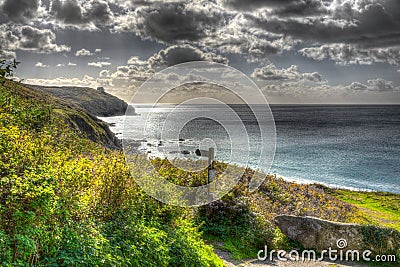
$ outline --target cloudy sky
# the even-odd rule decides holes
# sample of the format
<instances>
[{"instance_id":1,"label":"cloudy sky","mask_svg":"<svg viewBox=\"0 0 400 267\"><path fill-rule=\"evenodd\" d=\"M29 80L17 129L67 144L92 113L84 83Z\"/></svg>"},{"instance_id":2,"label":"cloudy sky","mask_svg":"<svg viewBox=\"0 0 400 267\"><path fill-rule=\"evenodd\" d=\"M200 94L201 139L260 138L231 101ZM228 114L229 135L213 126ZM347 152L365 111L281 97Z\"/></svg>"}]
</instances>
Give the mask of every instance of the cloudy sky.
<instances>
[{"instance_id":1,"label":"cloudy sky","mask_svg":"<svg viewBox=\"0 0 400 267\"><path fill-rule=\"evenodd\" d=\"M22 62L16 75L28 83L55 85L104 86L106 90L127 100L140 84L158 71L178 63L196 60L205 60L229 65L245 73L257 83L271 103L400 103L400 0L189 0L185 1L121 0L0 0L0 58L16 58Z\"/></svg>"}]
</instances>

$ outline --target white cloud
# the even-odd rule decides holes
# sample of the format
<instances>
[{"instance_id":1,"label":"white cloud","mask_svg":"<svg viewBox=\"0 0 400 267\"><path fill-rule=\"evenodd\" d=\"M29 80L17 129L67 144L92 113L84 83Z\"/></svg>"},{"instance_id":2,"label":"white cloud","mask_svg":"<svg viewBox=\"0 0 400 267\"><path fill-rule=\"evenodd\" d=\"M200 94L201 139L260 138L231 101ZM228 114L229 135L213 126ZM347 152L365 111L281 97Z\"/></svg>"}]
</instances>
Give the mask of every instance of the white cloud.
<instances>
[{"instance_id":1,"label":"white cloud","mask_svg":"<svg viewBox=\"0 0 400 267\"><path fill-rule=\"evenodd\" d=\"M90 62L89 61L88 66L101 68L107 66L111 66L111 63L109 62Z\"/></svg>"},{"instance_id":2,"label":"white cloud","mask_svg":"<svg viewBox=\"0 0 400 267\"><path fill-rule=\"evenodd\" d=\"M111 80L107 79L96 78L88 75L85 75L82 77L69 78L65 77L60 77L52 79L25 79L24 82L28 84L46 85L53 86L78 86L96 88L99 86L103 86L107 87L110 86L110 81Z\"/></svg>"},{"instance_id":3,"label":"white cloud","mask_svg":"<svg viewBox=\"0 0 400 267\"><path fill-rule=\"evenodd\" d=\"M244 14L240 14L234 16L225 26L217 29L208 36L204 38L201 42L204 47L213 47L218 48L219 51L225 53L231 53L244 55L248 57L250 61L262 61L267 62L267 56L280 53L286 50L292 49L294 45L299 43L282 35L260 30L252 26L252 22Z\"/></svg>"},{"instance_id":4,"label":"white cloud","mask_svg":"<svg viewBox=\"0 0 400 267\"><path fill-rule=\"evenodd\" d=\"M321 83L322 82L326 82L321 75L317 72L307 73L303 73L298 71L298 67L294 65L286 69L280 69L272 64L259 68L256 68L252 74L252 77L262 81L304 81Z\"/></svg>"},{"instance_id":5,"label":"white cloud","mask_svg":"<svg viewBox=\"0 0 400 267\"><path fill-rule=\"evenodd\" d=\"M103 70L99 73L99 77L104 78L109 77L110 73L110 71L108 70Z\"/></svg>"},{"instance_id":6,"label":"white cloud","mask_svg":"<svg viewBox=\"0 0 400 267\"><path fill-rule=\"evenodd\" d=\"M25 25L23 26L18 25L2 24L0 27L0 50L6 51L2 53L10 57L14 51L18 49L22 50L31 51L37 53L43 53L48 54L53 53L66 52L70 51L70 47L64 45L60 45L56 44L56 34L49 29L39 29L32 26Z\"/></svg>"},{"instance_id":7,"label":"white cloud","mask_svg":"<svg viewBox=\"0 0 400 267\"><path fill-rule=\"evenodd\" d=\"M78 50L76 51L75 56L80 57L85 57L94 55L94 53L93 53L88 50L84 48L80 50Z\"/></svg>"},{"instance_id":8,"label":"white cloud","mask_svg":"<svg viewBox=\"0 0 400 267\"><path fill-rule=\"evenodd\" d=\"M19 49L30 50L41 53L53 53L70 51L70 47L63 45L57 45L55 42L56 36L51 30L47 29L40 29L30 26L22 26L19 30Z\"/></svg>"},{"instance_id":9,"label":"white cloud","mask_svg":"<svg viewBox=\"0 0 400 267\"><path fill-rule=\"evenodd\" d=\"M47 68L50 66L48 65L47 65L41 62L37 62L35 65L35 67L42 68Z\"/></svg>"},{"instance_id":10,"label":"white cloud","mask_svg":"<svg viewBox=\"0 0 400 267\"><path fill-rule=\"evenodd\" d=\"M16 58L16 53L12 51L0 50L0 58L7 60L12 60Z\"/></svg>"},{"instance_id":11,"label":"white cloud","mask_svg":"<svg viewBox=\"0 0 400 267\"><path fill-rule=\"evenodd\" d=\"M139 57L135 56L134 56L130 58L127 62L128 65L145 66L149 65L148 61L141 60Z\"/></svg>"},{"instance_id":12,"label":"white cloud","mask_svg":"<svg viewBox=\"0 0 400 267\"><path fill-rule=\"evenodd\" d=\"M75 56L80 57L86 57L95 56L93 55L98 54L102 52L102 49L95 49L94 52L89 51L88 49L83 48L79 50L78 49L75 53Z\"/></svg>"},{"instance_id":13,"label":"white cloud","mask_svg":"<svg viewBox=\"0 0 400 267\"><path fill-rule=\"evenodd\" d=\"M311 58L315 60L323 60L327 59L332 60L340 64L346 65L351 64L360 64L369 65L375 63L382 63L386 62L396 66L400 66L400 46L384 48L377 48L365 49L359 48L353 45L343 44L328 44L320 46L304 48L299 51L302 54L307 57Z\"/></svg>"},{"instance_id":14,"label":"white cloud","mask_svg":"<svg viewBox=\"0 0 400 267\"><path fill-rule=\"evenodd\" d=\"M335 103L339 102L346 103L374 103L387 102L388 97L396 100L400 91L400 86L395 86L393 82L382 79L377 79L373 80L369 80L366 84L356 82L346 85L337 85L333 86L325 83L313 84L302 80L298 81L285 81L280 83L263 85L261 88L266 96L276 102L291 103Z\"/></svg>"},{"instance_id":15,"label":"white cloud","mask_svg":"<svg viewBox=\"0 0 400 267\"><path fill-rule=\"evenodd\" d=\"M393 81L388 81L384 79L378 78L379 79L369 80L367 82L367 86L368 90L381 92L388 91L400 91L400 86L395 86Z\"/></svg>"}]
</instances>

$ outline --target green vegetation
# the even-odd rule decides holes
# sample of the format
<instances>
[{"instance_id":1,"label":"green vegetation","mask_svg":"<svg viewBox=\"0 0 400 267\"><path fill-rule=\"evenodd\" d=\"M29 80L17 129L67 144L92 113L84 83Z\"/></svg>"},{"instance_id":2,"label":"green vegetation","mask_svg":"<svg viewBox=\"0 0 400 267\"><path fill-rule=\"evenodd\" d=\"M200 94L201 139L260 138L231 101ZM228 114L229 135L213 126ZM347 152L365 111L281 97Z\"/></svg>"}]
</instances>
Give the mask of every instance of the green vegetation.
<instances>
[{"instance_id":1,"label":"green vegetation","mask_svg":"<svg viewBox=\"0 0 400 267\"><path fill-rule=\"evenodd\" d=\"M400 195L396 194L381 192L357 192L346 190L335 190L330 192L330 194L344 201L352 204L359 208L357 211L358 212L356 222L366 224L381 225L395 229L400 231Z\"/></svg>"},{"instance_id":2,"label":"green vegetation","mask_svg":"<svg viewBox=\"0 0 400 267\"><path fill-rule=\"evenodd\" d=\"M59 102L54 109L54 99L42 94L38 94L8 80L0 89L0 261L3 266L142 266L222 266L222 262L213 252L211 247L205 244L198 229L193 223L191 211L162 204L144 194L132 180L126 166L123 154L119 151L113 151L89 140L84 133L73 128L68 117L64 116Z\"/></svg>"},{"instance_id":3,"label":"green vegetation","mask_svg":"<svg viewBox=\"0 0 400 267\"><path fill-rule=\"evenodd\" d=\"M269 175L257 191L250 193L248 187L253 173L251 169L246 169L243 176L233 190L226 195L220 200L199 208L195 212L197 223L207 239L219 245L220 248L230 251L235 259L252 258L256 257L256 253L266 245L272 249L290 249L294 247L301 247L296 243L291 241L282 234L274 222L275 216L279 214L287 214L301 216L312 216L334 221L349 222L353 221L353 214L356 208L351 205L325 193L323 189L312 185L303 185L287 182L282 179ZM188 173L175 167L168 160L154 159L153 163L161 174L175 184L190 186L197 186L205 184L207 180L206 171ZM226 168L226 164L216 162L214 166L220 174ZM189 165L195 163L188 161L184 162Z\"/></svg>"},{"instance_id":4,"label":"green vegetation","mask_svg":"<svg viewBox=\"0 0 400 267\"><path fill-rule=\"evenodd\" d=\"M13 77L13 72L17 67L19 63L15 60L11 61L8 61L3 59L1 60L0 61L0 83L3 84L6 82L7 78L9 78Z\"/></svg>"},{"instance_id":5,"label":"green vegetation","mask_svg":"<svg viewBox=\"0 0 400 267\"><path fill-rule=\"evenodd\" d=\"M74 105L86 110L90 113L96 116L113 116L124 115L128 106L128 104L122 100L114 96L104 92L104 93L98 91L92 88L82 87L74 87L72 86L66 87L44 86L32 85L27 85L27 87L32 88L40 92L52 95L60 99L66 100Z\"/></svg>"},{"instance_id":6,"label":"green vegetation","mask_svg":"<svg viewBox=\"0 0 400 267\"><path fill-rule=\"evenodd\" d=\"M395 255L398 263L400 263L400 232L390 228L379 227L372 225L363 225L362 230L363 241L364 241L366 245L366 249L374 251L378 255ZM396 266L395 263L391 263L386 266L392 266Z\"/></svg>"},{"instance_id":7,"label":"green vegetation","mask_svg":"<svg viewBox=\"0 0 400 267\"><path fill-rule=\"evenodd\" d=\"M118 150L112 135L104 124L83 110L55 97L24 87L17 83L5 80L0 87L0 262L2 266L223 266L223 262L216 256L210 243L231 252L235 259L255 257L257 252L267 244L269 248L290 250L301 246L283 235L274 223L274 217L279 214L288 214L302 216L313 216L334 221L384 225L399 229L399 196L394 194L353 192L342 190L334 190L316 185L297 185L269 175L257 192L250 193L248 188L252 170L247 169L236 187L220 200L199 208L185 209L162 204L145 194L134 181L126 165L124 155ZM206 183L206 172L188 173L174 167L167 160L155 159L152 163L160 173L168 177L173 182L181 185L196 186ZM370 246L378 246L383 243L381 239L390 236L399 237L398 232L388 229L365 226L365 237L372 242ZM145 175L142 170L151 165L143 158L141 165L134 166L136 171L132 172L138 180ZM226 164L216 162L215 167L221 171L226 168ZM393 252L399 247L393 240Z\"/></svg>"},{"instance_id":8,"label":"green vegetation","mask_svg":"<svg viewBox=\"0 0 400 267\"><path fill-rule=\"evenodd\" d=\"M334 221L349 222L352 218L353 206L326 194L319 188L309 185L299 185L269 176L255 193L249 193L248 187L252 171L248 170L234 189L220 200L198 209L198 220L202 222L201 229L209 238L224 244L224 248L230 251L236 259L255 257L257 252L267 244L270 249L283 249L302 248L299 244L290 240L282 234L274 222L275 216L279 214L287 214L299 216L312 216Z\"/></svg>"}]
</instances>

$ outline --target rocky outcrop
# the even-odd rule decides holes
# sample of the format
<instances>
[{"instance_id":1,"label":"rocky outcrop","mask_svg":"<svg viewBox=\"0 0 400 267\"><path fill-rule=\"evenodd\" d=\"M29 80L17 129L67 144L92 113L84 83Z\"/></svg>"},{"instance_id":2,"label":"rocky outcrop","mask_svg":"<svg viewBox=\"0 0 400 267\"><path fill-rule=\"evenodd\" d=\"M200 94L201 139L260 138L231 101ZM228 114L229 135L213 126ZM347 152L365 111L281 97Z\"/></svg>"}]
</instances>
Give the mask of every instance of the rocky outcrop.
<instances>
[{"instance_id":1,"label":"rocky outcrop","mask_svg":"<svg viewBox=\"0 0 400 267\"><path fill-rule=\"evenodd\" d=\"M333 222L312 217L301 217L286 215L280 215L275 217L275 222L284 234L291 239L299 242L305 249L313 249L320 252L330 248L334 249L353 250L371 250L374 254L389 253L396 253L400 248L400 233L392 229L373 226Z\"/></svg>"},{"instance_id":2,"label":"rocky outcrop","mask_svg":"<svg viewBox=\"0 0 400 267\"><path fill-rule=\"evenodd\" d=\"M336 248L338 240L346 240L348 249L357 249L363 247L363 238L359 231L359 225L353 224L348 224L332 222L312 217L301 217L286 215L280 215L275 218L275 222L284 234L293 240L295 240L301 243L303 247L320 251L329 248Z\"/></svg>"},{"instance_id":3,"label":"rocky outcrop","mask_svg":"<svg viewBox=\"0 0 400 267\"><path fill-rule=\"evenodd\" d=\"M85 87L65 87L67 86L60 87L48 86L28 85L24 86L47 93L68 101L84 109L90 113L96 116L104 117L124 115L128 106L126 102L114 96L103 91Z\"/></svg>"}]
</instances>

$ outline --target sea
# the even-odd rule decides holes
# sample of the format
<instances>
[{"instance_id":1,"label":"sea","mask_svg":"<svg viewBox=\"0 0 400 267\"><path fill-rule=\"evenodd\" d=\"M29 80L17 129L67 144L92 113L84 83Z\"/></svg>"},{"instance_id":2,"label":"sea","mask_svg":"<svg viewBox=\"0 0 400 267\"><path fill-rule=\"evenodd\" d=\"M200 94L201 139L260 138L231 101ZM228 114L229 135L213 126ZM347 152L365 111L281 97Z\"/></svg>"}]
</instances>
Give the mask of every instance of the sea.
<instances>
[{"instance_id":1,"label":"sea","mask_svg":"<svg viewBox=\"0 0 400 267\"><path fill-rule=\"evenodd\" d=\"M267 173L274 174L286 180L301 183L317 183L336 188L356 190L400 193L400 105L271 105L270 108L257 107L268 119L273 116L276 132L275 154L272 161L261 157L259 152L261 139L259 123L271 123L271 121L258 120L251 109L245 105L231 105L240 120L233 120L228 115L226 120L215 121L209 118L201 117L193 119L182 127L181 122L177 123L178 136L169 136L167 140L163 140L162 125L167 120L174 125L173 117L169 113L200 115L204 109L214 109L219 118L224 118L224 113L219 111L215 105L194 105L177 107L173 105L164 105L153 108L144 105L135 107L136 116L100 117L110 124L110 128L119 138L135 142L137 153L147 154L152 157L181 158L196 158L195 149L206 147L204 140L209 141L208 145L215 147L215 156L216 160L257 168ZM239 129L244 124L250 145L232 148L232 133L228 132L226 125L234 126ZM238 149L243 158L232 159L231 149ZM153 134L143 135L144 124ZM169 146L179 149L174 151L165 148ZM271 142L270 138L263 142Z\"/></svg>"}]
</instances>

